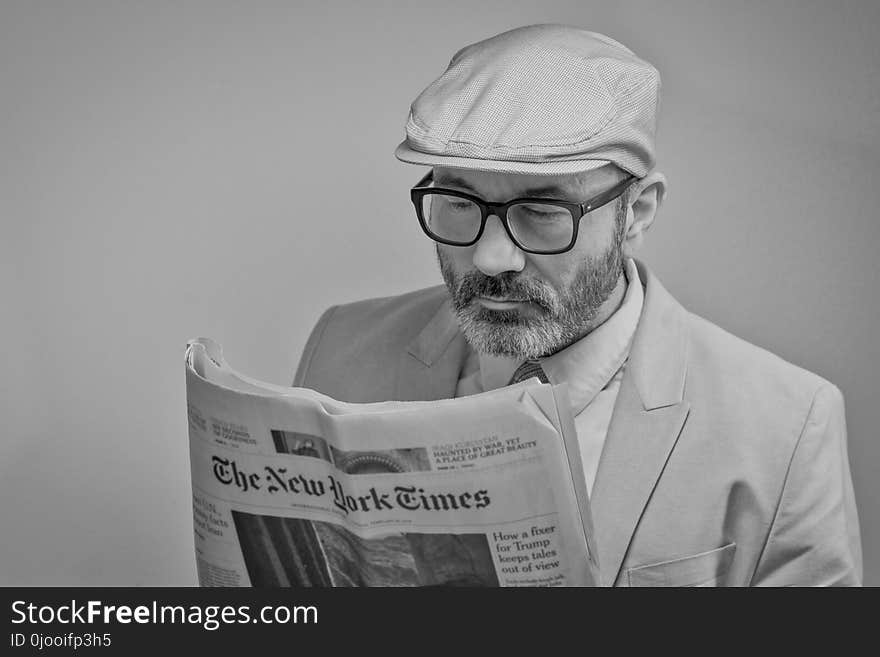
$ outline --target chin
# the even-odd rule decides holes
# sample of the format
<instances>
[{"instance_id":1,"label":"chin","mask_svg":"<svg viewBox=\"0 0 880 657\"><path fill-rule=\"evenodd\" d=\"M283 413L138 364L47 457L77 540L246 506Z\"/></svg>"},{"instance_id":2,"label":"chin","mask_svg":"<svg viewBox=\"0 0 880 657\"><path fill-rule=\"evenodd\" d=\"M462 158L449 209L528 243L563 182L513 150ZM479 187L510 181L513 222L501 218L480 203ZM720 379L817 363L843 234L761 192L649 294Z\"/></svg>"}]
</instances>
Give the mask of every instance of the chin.
<instances>
[{"instance_id":1,"label":"chin","mask_svg":"<svg viewBox=\"0 0 880 657\"><path fill-rule=\"evenodd\" d=\"M528 318L524 316L521 312L515 309L507 310L497 310L480 307L473 309L474 321L484 326L489 330L497 326L520 326L525 327L529 325Z\"/></svg>"},{"instance_id":2,"label":"chin","mask_svg":"<svg viewBox=\"0 0 880 657\"><path fill-rule=\"evenodd\" d=\"M524 359L531 359L541 357L548 352L546 343L532 332L525 330L521 327L505 324L476 322L462 328L467 340L473 349L480 353L488 355Z\"/></svg>"}]
</instances>

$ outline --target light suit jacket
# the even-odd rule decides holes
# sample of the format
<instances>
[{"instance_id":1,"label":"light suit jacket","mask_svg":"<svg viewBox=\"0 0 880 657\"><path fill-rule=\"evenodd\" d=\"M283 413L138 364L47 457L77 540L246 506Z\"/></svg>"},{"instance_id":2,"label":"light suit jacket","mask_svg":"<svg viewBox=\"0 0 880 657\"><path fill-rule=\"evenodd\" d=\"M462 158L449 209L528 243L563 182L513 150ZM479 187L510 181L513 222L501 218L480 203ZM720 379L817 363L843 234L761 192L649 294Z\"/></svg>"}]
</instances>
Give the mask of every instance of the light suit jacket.
<instances>
[{"instance_id":1,"label":"light suit jacket","mask_svg":"<svg viewBox=\"0 0 880 657\"><path fill-rule=\"evenodd\" d=\"M637 262L646 297L590 498L602 580L606 585L729 586L762 585L859 585L862 574L860 535L847 452L843 397L835 385L736 337L681 307L643 263ZM367 300L330 308L323 314L308 339L294 382L345 401L428 400L453 397L467 350L443 285L394 297Z\"/></svg>"}]
</instances>

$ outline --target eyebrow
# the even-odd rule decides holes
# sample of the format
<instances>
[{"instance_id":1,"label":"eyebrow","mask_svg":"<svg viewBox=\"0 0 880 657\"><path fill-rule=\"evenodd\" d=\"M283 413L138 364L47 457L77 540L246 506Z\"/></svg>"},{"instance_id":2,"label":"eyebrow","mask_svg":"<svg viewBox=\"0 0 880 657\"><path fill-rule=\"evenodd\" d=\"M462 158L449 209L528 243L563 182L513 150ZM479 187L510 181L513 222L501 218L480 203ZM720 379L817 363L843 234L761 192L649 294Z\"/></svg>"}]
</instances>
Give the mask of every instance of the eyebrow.
<instances>
[{"instance_id":1,"label":"eyebrow","mask_svg":"<svg viewBox=\"0 0 880 657\"><path fill-rule=\"evenodd\" d=\"M541 197L562 199L568 197L568 192L562 188L556 185L549 185L545 186L529 188L522 193L520 197ZM454 175L441 175L438 180L435 177L435 183L439 185L452 185L463 189L479 197L479 192L471 185L463 179Z\"/></svg>"}]
</instances>

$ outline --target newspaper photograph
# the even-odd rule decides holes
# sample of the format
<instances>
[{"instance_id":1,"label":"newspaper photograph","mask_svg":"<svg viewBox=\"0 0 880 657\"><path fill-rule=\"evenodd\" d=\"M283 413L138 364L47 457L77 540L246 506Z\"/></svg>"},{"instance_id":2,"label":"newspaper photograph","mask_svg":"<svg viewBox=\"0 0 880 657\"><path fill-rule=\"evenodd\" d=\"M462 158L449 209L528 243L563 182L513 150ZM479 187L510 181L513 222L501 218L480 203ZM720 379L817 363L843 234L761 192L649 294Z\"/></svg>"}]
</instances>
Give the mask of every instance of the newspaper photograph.
<instances>
[{"instance_id":1,"label":"newspaper photograph","mask_svg":"<svg viewBox=\"0 0 880 657\"><path fill-rule=\"evenodd\" d=\"M589 503L581 472L580 458L565 387L543 384L534 379L501 389L457 399L356 404L338 401L310 389L277 386L246 377L228 366L219 345L207 338L190 340L186 349L186 380L193 500L194 538L199 581L202 586L318 587L389 586L595 586L599 580Z\"/></svg>"}]
</instances>

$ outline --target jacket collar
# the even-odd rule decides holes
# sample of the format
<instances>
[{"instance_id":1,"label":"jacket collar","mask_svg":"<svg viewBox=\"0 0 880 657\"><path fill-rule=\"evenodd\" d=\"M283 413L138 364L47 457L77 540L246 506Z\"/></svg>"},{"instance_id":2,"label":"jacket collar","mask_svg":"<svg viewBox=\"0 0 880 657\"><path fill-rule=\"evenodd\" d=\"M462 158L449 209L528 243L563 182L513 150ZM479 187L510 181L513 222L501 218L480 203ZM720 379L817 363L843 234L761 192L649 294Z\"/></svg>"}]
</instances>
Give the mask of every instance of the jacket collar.
<instances>
[{"instance_id":1,"label":"jacket collar","mask_svg":"<svg viewBox=\"0 0 880 657\"><path fill-rule=\"evenodd\" d=\"M687 420L690 406L684 394L687 365L688 327L687 313L664 288L649 269L637 261L640 276L645 283L645 301L599 463L591 501L592 516L596 527L600 569L603 583L610 585L620 581L621 570L636 528Z\"/></svg>"},{"instance_id":2,"label":"jacket collar","mask_svg":"<svg viewBox=\"0 0 880 657\"><path fill-rule=\"evenodd\" d=\"M642 262L635 260L636 264L645 287L644 305L630 354L630 363L628 368L645 410L652 410L679 403L684 399L688 336L687 313L662 285L655 275Z\"/></svg>"},{"instance_id":3,"label":"jacket collar","mask_svg":"<svg viewBox=\"0 0 880 657\"><path fill-rule=\"evenodd\" d=\"M410 343L400 359L398 366L396 389L396 399L405 401L446 399L454 397L459 376L467 351L466 341L458 326L448 296L444 296L436 311L429 321Z\"/></svg>"}]
</instances>

